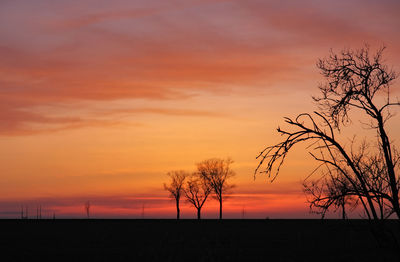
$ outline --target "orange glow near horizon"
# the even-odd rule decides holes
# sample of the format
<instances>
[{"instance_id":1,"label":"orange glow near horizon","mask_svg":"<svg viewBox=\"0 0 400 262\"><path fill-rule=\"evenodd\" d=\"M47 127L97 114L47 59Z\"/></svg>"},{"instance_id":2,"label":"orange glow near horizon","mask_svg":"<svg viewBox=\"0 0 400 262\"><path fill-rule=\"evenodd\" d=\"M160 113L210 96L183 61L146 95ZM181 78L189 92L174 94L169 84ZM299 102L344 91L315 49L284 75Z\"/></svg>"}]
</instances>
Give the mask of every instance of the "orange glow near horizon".
<instances>
[{"instance_id":1,"label":"orange glow near horizon","mask_svg":"<svg viewBox=\"0 0 400 262\"><path fill-rule=\"evenodd\" d=\"M214 157L234 159L232 167L236 174L232 181L236 186L224 207L225 218L298 218L317 217L308 213L308 206L300 182L316 167L314 162L301 148L290 155L277 180L271 183L261 175L253 179L253 173L258 163L255 157L266 146L280 140L275 128L283 123L282 117L315 110L311 95L318 95L317 84L323 80L315 66L316 60L327 55L330 49L339 50L345 47L357 48L368 42L372 49L386 44L386 62L400 73L399 2L394 0L370 1L360 6L361 0L334 3L330 1L303 1L296 3L283 1L195 0L160 1L98 1L84 0L78 2L41 0L37 1L5 1L0 4L0 82L0 217L19 218L21 206L29 206L32 216L40 203L48 216L71 217L84 217L84 202L90 200L94 217L141 218L144 209L145 217L171 218L175 216L174 206L163 187L168 171L180 169L193 172L197 162ZM204 218L217 218L217 201L210 199L204 209ZM392 119L390 131L393 139L399 139L400 121ZM183 218L194 218L194 209L183 202ZM399 96L398 81L392 93Z\"/></svg>"}]
</instances>

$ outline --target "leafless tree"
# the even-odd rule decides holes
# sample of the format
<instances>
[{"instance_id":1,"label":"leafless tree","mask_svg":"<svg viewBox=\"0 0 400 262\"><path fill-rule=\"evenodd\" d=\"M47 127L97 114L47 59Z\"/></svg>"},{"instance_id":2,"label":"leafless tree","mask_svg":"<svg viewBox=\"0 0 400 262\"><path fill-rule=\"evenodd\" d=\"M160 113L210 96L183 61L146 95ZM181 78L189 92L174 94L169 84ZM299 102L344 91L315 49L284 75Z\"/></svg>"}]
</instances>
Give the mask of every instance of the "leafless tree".
<instances>
[{"instance_id":1,"label":"leafless tree","mask_svg":"<svg viewBox=\"0 0 400 262\"><path fill-rule=\"evenodd\" d=\"M188 176L189 175L187 172L180 170L176 171L172 171L166 174L170 177L170 182L168 185L164 183L164 189L170 192L170 197L175 200L177 212L177 219L180 219L180 205L179 207L181 197L183 192L184 192L184 182Z\"/></svg>"},{"instance_id":2,"label":"leafless tree","mask_svg":"<svg viewBox=\"0 0 400 262\"><path fill-rule=\"evenodd\" d=\"M266 173L271 180L275 179L288 153L294 145L309 142L311 147L311 156L320 163L319 168L324 167L329 174L329 178L323 182L324 188L316 184L306 187L307 192L314 196L314 203L324 208L337 204L348 196L356 197L356 203L361 203L368 218L373 219L385 218L393 212L400 219L399 196L399 177L395 175L399 168L397 151L387 134L386 125L388 120L393 116L389 110L391 107L400 105L399 101L391 101L390 88L397 74L382 63L383 47L371 56L368 45L358 50L345 49L339 54L332 53L327 57L318 61L317 66L327 81L319 86L322 96L312 98L319 106L320 111L313 114L305 113L298 115L295 119L285 118L285 122L289 125L289 129L278 128L278 132L284 137L283 141L275 145L266 148L257 156L260 161L255 172ZM376 131L378 141L374 147L361 146L358 150L353 150L354 142L348 149L338 136L341 128L352 122L348 113L354 109L358 110L370 119L367 127ZM377 206L380 210L380 217L377 211Z\"/></svg>"},{"instance_id":3,"label":"leafless tree","mask_svg":"<svg viewBox=\"0 0 400 262\"><path fill-rule=\"evenodd\" d=\"M86 201L88 202L85 202L84 208L86 212L87 216L87 218L90 218L90 208L91 206L90 201Z\"/></svg>"},{"instance_id":4,"label":"leafless tree","mask_svg":"<svg viewBox=\"0 0 400 262\"><path fill-rule=\"evenodd\" d=\"M201 210L207 199L212 190L212 189L209 183L202 177L201 177L196 173L192 174L186 184L186 187L184 188L184 192L188 202L194 206L196 208L197 212L197 218L201 220Z\"/></svg>"},{"instance_id":5,"label":"leafless tree","mask_svg":"<svg viewBox=\"0 0 400 262\"><path fill-rule=\"evenodd\" d=\"M223 201L226 197L230 190L235 185L230 185L227 181L236 174L231 170L230 166L233 162L230 158L226 159L212 158L203 161L197 164L197 169L200 176L202 178L208 183L214 192L215 196L214 197L218 200L220 209L219 212L219 218L222 219L222 207Z\"/></svg>"},{"instance_id":6,"label":"leafless tree","mask_svg":"<svg viewBox=\"0 0 400 262\"><path fill-rule=\"evenodd\" d=\"M308 200L310 204L310 211L313 213L321 214L323 219L325 216L327 211L333 207L334 211L340 210L342 214L342 219L347 218L346 211L346 205L350 205L351 209L355 209L358 203L357 200L355 202L351 186L345 178L344 180L340 173L335 170L328 169L325 174L324 174L318 179L310 181L306 179L303 184L304 190L307 196Z\"/></svg>"},{"instance_id":7,"label":"leafless tree","mask_svg":"<svg viewBox=\"0 0 400 262\"><path fill-rule=\"evenodd\" d=\"M316 213L324 214L333 205L335 209L340 207L344 217L344 209L346 204L350 205L353 209L360 203L358 196L364 197L362 186L351 171L347 170L346 164L341 164L341 170L345 171L354 183L350 184L349 179L343 176L338 169L333 169L327 165L325 171L319 179L312 181L304 181L304 190L309 197L310 209L316 208L320 210ZM385 219L391 216L394 212L392 205L387 196L391 194L390 183L387 178L386 166L382 152L371 154L366 153L367 144L363 143L356 153L351 153L352 161L356 163L359 170L363 172L362 175L366 185L372 197L373 203L377 210L379 219ZM398 165L400 156L398 152L394 150L394 162L396 167Z\"/></svg>"}]
</instances>

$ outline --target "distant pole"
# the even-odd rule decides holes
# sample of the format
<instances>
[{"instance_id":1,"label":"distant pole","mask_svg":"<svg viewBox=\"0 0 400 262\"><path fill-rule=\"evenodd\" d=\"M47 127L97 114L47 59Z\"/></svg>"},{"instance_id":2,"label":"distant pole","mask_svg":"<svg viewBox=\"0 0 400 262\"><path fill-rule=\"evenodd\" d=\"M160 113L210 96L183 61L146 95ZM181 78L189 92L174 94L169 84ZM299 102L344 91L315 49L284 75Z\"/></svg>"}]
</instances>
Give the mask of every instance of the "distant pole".
<instances>
[{"instance_id":1,"label":"distant pole","mask_svg":"<svg viewBox=\"0 0 400 262\"><path fill-rule=\"evenodd\" d=\"M142 214L142 219L144 219L145 213L145 205L143 202L142 207L142 213L141 216Z\"/></svg>"},{"instance_id":2,"label":"distant pole","mask_svg":"<svg viewBox=\"0 0 400 262\"><path fill-rule=\"evenodd\" d=\"M85 209L87 216L87 218L90 218L90 209L91 205L89 201L88 200L85 204Z\"/></svg>"},{"instance_id":3,"label":"distant pole","mask_svg":"<svg viewBox=\"0 0 400 262\"><path fill-rule=\"evenodd\" d=\"M24 211L24 205L21 205L21 219L28 219L28 208L29 207L25 206L25 214Z\"/></svg>"},{"instance_id":4,"label":"distant pole","mask_svg":"<svg viewBox=\"0 0 400 262\"><path fill-rule=\"evenodd\" d=\"M242 219L246 218L245 217L245 208L243 205L242 212Z\"/></svg>"},{"instance_id":5,"label":"distant pole","mask_svg":"<svg viewBox=\"0 0 400 262\"><path fill-rule=\"evenodd\" d=\"M42 212L41 205L39 205L39 217L41 220L42 216Z\"/></svg>"}]
</instances>

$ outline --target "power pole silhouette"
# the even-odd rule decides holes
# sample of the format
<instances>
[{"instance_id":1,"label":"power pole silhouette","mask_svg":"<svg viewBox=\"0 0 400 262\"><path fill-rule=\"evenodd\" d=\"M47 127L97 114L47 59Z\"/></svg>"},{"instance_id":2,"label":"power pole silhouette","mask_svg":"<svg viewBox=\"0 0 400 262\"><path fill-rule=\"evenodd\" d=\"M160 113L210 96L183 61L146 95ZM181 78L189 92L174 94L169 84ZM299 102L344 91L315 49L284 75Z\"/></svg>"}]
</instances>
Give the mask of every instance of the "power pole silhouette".
<instances>
[{"instance_id":1,"label":"power pole silhouette","mask_svg":"<svg viewBox=\"0 0 400 262\"><path fill-rule=\"evenodd\" d=\"M41 219L42 218L41 209L41 205L39 205L39 207L38 205L36 210L37 212L37 217L36 215L37 219Z\"/></svg>"},{"instance_id":2,"label":"power pole silhouette","mask_svg":"<svg viewBox=\"0 0 400 262\"><path fill-rule=\"evenodd\" d=\"M21 205L21 219L28 219L28 208L29 207L25 206L25 215L24 212L24 205Z\"/></svg>"},{"instance_id":3,"label":"power pole silhouette","mask_svg":"<svg viewBox=\"0 0 400 262\"><path fill-rule=\"evenodd\" d=\"M85 204L85 209L87 216L88 220L90 217L90 208L91 206L90 201L87 201Z\"/></svg>"},{"instance_id":4,"label":"power pole silhouette","mask_svg":"<svg viewBox=\"0 0 400 262\"><path fill-rule=\"evenodd\" d=\"M141 215L143 220L145 216L145 205L143 202L142 207L142 214Z\"/></svg>"}]
</instances>

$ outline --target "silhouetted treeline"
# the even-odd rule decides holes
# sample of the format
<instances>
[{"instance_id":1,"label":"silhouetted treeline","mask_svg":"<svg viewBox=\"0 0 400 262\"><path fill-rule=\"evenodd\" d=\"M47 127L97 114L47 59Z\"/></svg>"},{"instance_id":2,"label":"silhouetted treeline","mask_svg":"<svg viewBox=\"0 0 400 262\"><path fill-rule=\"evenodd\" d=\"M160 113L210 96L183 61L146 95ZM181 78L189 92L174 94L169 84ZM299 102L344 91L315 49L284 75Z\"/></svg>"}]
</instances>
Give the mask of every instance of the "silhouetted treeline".
<instances>
[{"instance_id":1,"label":"silhouetted treeline","mask_svg":"<svg viewBox=\"0 0 400 262\"><path fill-rule=\"evenodd\" d=\"M177 213L177 219L180 219L180 200L182 195L186 196L186 200L197 210L197 218L201 219L201 210L208 198L210 194L219 202L219 218L222 219L223 201L226 195L230 193L230 189L234 186L229 184L228 179L234 176L234 173L229 166L234 162L230 159L211 158L198 163L197 164L197 169L194 173L189 173L181 170L177 171L172 171L167 174L170 178L170 184L164 184L164 189L170 192L170 197L175 201Z\"/></svg>"}]
</instances>

